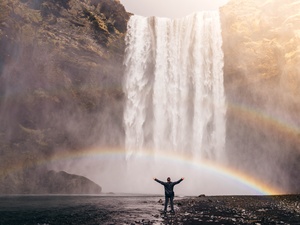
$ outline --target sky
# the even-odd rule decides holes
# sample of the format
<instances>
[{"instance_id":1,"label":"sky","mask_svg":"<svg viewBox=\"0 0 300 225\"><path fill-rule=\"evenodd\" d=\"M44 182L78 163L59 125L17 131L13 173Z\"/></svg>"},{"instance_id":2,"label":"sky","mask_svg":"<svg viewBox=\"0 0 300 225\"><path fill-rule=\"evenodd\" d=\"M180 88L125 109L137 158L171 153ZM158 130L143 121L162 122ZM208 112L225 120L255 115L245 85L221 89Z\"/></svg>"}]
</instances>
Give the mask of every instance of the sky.
<instances>
[{"instance_id":1,"label":"sky","mask_svg":"<svg viewBox=\"0 0 300 225\"><path fill-rule=\"evenodd\" d=\"M126 9L126 11L133 13L137 15L146 16L154 16L174 18L178 18L183 17L190 14L194 12L206 10L215 10L226 3L230 0L120 0Z\"/></svg>"}]
</instances>

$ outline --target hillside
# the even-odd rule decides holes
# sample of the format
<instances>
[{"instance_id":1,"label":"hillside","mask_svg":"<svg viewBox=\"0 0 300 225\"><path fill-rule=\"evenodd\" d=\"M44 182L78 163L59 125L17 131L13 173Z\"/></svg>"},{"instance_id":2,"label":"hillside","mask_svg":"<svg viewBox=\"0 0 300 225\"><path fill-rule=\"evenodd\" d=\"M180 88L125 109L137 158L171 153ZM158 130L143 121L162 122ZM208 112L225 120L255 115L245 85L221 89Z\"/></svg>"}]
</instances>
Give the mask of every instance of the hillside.
<instances>
[{"instance_id":1,"label":"hillside","mask_svg":"<svg viewBox=\"0 0 300 225\"><path fill-rule=\"evenodd\" d=\"M124 46L124 37L129 16L122 5L110 0L93 1L65 0L43 0L39 1L29 0L3 0L0 4L0 104L0 177L7 187L16 186L25 186L30 183L27 179L32 177L32 182L36 182L33 178L39 175L39 170L35 169L39 161L45 160L58 152L70 150L74 151L95 144L103 145L118 146L123 143L122 112L123 105L122 80L122 65Z\"/></svg>"},{"instance_id":2,"label":"hillside","mask_svg":"<svg viewBox=\"0 0 300 225\"><path fill-rule=\"evenodd\" d=\"M255 176L259 177L268 183L280 187L288 192L299 193L299 178L300 143L300 122L299 118L300 112L300 73L299 69L300 49L300 1L286 0L253 0L249 1L237 0L232 0L221 9L221 15L223 34L223 46L225 57L225 65L224 69L226 97L228 102L227 121L227 141L228 163Z\"/></svg>"}]
</instances>

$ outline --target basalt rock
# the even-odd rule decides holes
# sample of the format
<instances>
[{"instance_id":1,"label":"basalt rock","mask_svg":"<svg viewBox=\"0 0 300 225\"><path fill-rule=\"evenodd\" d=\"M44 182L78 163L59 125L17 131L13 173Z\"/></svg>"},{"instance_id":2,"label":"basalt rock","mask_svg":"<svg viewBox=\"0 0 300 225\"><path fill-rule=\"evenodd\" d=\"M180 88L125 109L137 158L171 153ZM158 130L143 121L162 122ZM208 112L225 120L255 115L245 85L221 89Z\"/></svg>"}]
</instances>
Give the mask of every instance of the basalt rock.
<instances>
[{"instance_id":1,"label":"basalt rock","mask_svg":"<svg viewBox=\"0 0 300 225\"><path fill-rule=\"evenodd\" d=\"M2 181L0 192L14 185L16 191L20 190L24 173L20 171L36 169L37 162L50 159L55 153L63 151L75 151L86 148L91 145L119 146L123 144L124 132L122 126L123 104L122 80L123 68L123 56L125 45L124 39L129 15L118 1L104 0L43 0L39 1L31 0L1 0L0 5L0 140L0 182ZM5 184L4 179L10 181Z\"/></svg>"},{"instance_id":2,"label":"basalt rock","mask_svg":"<svg viewBox=\"0 0 300 225\"><path fill-rule=\"evenodd\" d=\"M1 178L0 189L2 194L100 194L102 191L102 187L85 177L67 173L63 171L56 172L52 170L50 171L42 171L34 169L23 169L23 170L17 173L8 174L4 177Z\"/></svg>"},{"instance_id":3,"label":"basalt rock","mask_svg":"<svg viewBox=\"0 0 300 225\"><path fill-rule=\"evenodd\" d=\"M100 194L102 190L102 188L98 185L85 177L67 173L63 171L58 172L52 171L48 171L45 177L41 178L40 182L40 186L41 186L40 190L44 190L44 193L57 194Z\"/></svg>"}]
</instances>

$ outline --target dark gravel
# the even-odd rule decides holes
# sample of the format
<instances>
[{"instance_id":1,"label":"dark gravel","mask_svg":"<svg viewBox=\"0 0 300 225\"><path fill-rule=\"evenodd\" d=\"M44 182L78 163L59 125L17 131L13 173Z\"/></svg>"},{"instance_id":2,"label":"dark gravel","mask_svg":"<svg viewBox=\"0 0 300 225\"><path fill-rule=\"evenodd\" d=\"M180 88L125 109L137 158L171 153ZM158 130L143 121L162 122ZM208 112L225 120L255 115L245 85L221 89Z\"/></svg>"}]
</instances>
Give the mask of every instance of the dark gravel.
<instances>
[{"instance_id":1,"label":"dark gravel","mask_svg":"<svg viewBox=\"0 0 300 225\"><path fill-rule=\"evenodd\" d=\"M165 214L160 212L163 208L163 196L76 196L57 196L0 196L0 225L110 225L171 225L222 224L251 224L256 225L283 224L300 225L300 195L270 196L211 196L175 198L175 215L169 212Z\"/></svg>"},{"instance_id":2,"label":"dark gravel","mask_svg":"<svg viewBox=\"0 0 300 225\"><path fill-rule=\"evenodd\" d=\"M175 215L168 213L165 215L161 214L164 220L164 224L216 224L253 224L257 225L264 224L300 224L300 195L284 195L280 196L221 196L205 197L205 196L180 199L176 201L178 207Z\"/></svg>"}]
</instances>

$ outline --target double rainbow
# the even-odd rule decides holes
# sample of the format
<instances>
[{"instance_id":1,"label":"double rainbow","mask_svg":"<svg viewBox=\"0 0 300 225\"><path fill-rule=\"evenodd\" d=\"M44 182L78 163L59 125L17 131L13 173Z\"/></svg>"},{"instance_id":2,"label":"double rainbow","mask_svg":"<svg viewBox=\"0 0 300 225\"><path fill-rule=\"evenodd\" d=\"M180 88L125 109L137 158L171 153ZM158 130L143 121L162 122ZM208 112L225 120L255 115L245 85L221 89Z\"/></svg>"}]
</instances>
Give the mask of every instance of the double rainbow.
<instances>
[{"instance_id":1,"label":"double rainbow","mask_svg":"<svg viewBox=\"0 0 300 225\"><path fill-rule=\"evenodd\" d=\"M262 181L237 170L224 165L217 164L206 160L196 160L192 157L183 154L171 152L166 152L166 151L157 153L149 150L145 150L138 152L136 152L134 157L144 163L151 162L155 159L164 162L169 162L179 166L192 168L196 173L202 171L207 171L210 173L223 177L230 180L238 186L247 186L248 188L253 190L260 195L274 195L283 194L283 191L278 188L272 186L264 183ZM48 161L41 161L40 164L53 163L61 161L78 160L86 158L96 160L100 162L105 162L108 160L113 159L117 163L118 160L126 160L126 153L124 149L105 149L93 148L75 152L67 152L55 155L55 157Z\"/></svg>"}]
</instances>

